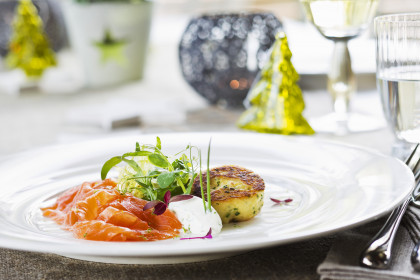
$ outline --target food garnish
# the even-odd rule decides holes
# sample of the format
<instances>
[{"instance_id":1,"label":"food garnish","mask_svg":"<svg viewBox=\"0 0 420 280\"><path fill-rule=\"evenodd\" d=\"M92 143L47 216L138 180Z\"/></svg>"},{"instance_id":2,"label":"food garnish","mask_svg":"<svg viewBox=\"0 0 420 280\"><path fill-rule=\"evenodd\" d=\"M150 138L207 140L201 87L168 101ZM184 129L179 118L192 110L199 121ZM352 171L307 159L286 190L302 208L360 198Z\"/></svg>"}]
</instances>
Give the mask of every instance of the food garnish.
<instances>
[{"instance_id":1,"label":"food garnish","mask_svg":"<svg viewBox=\"0 0 420 280\"><path fill-rule=\"evenodd\" d=\"M143 208L143 212L149 209L154 208L154 209L153 213L156 215L160 215L164 213L169 205L170 202L174 202L179 201L190 199L194 196L190 195L179 195L172 197L171 196L171 192L167 191L164 196L164 201L162 202L158 200L151 201L146 204Z\"/></svg>"},{"instance_id":2,"label":"food garnish","mask_svg":"<svg viewBox=\"0 0 420 280\"><path fill-rule=\"evenodd\" d=\"M118 188L121 193L130 193L137 197L151 201L158 200L163 201L166 192L170 191L172 196L180 194L190 194L193 180L196 175L194 168L194 162L196 159L192 157L192 151L195 147L189 145L183 150L179 152L172 158L162 153L161 139L157 136L156 145L141 145L137 142L135 151L111 158L103 165L101 173L102 179L105 179L109 171L118 164L122 162L128 163L125 167L120 168L118 183ZM185 153L189 151L189 158Z\"/></svg>"},{"instance_id":3,"label":"food garnish","mask_svg":"<svg viewBox=\"0 0 420 280\"><path fill-rule=\"evenodd\" d=\"M111 169L123 161L128 165L120 169L118 181L118 188L121 193L130 193L135 196L153 202L150 207L154 207L157 213L164 212L168 204L165 200L165 195L169 191L171 196L176 196L181 194L190 195L193 182L197 175L193 164L198 160L192 155L194 150L198 153L199 167L201 175L201 150L194 146L189 145L183 150L179 152L172 157L163 154L161 141L158 136L156 140L156 145L141 145L137 142L135 151L130 153L126 153L121 156L111 157L103 166L101 172L101 177L103 181ZM206 210L211 210L211 199L209 195L207 205L203 196L203 205ZM211 139L208 147L207 170L209 173L209 163ZM189 151L189 157L185 154Z\"/></svg>"},{"instance_id":4,"label":"food garnish","mask_svg":"<svg viewBox=\"0 0 420 280\"><path fill-rule=\"evenodd\" d=\"M270 199L277 204L285 204L289 203L293 201L293 199L289 198L282 200L271 198Z\"/></svg>"},{"instance_id":5,"label":"food garnish","mask_svg":"<svg viewBox=\"0 0 420 280\"><path fill-rule=\"evenodd\" d=\"M205 236L201 237L194 237L184 238L180 238L180 240L184 240L197 239L212 239L212 229L210 228L208 232Z\"/></svg>"}]
</instances>

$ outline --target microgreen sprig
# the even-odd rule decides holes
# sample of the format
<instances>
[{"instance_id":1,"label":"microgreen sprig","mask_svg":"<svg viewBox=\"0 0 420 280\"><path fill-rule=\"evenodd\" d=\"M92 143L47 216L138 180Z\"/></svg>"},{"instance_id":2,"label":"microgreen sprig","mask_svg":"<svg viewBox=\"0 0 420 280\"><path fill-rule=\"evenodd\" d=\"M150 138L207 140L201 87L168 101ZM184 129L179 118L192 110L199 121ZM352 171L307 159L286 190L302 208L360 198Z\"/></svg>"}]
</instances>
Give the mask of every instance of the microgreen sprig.
<instances>
[{"instance_id":1,"label":"microgreen sprig","mask_svg":"<svg viewBox=\"0 0 420 280\"><path fill-rule=\"evenodd\" d=\"M121 167L119 174L118 190L123 194L130 193L136 196L150 201L147 205L146 209L154 208L155 214L165 211L171 201L181 194L186 195L190 195L192 190L193 182L198 174L199 174L200 185L204 208L205 212L211 211L210 172L210 156L211 138L209 141L207 156L207 179L206 183L207 187L207 201L204 193L202 167L201 150L195 146L189 145L183 150L170 157L166 156L162 151L162 144L161 139L157 136L155 145L146 144L140 145L137 141L135 151L118 156L113 157L104 163L101 170L101 178L105 179L111 169L122 162L126 163L126 167ZM198 159L193 156L193 149L198 155ZM196 169L200 169L197 175Z\"/></svg>"},{"instance_id":2,"label":"microgreen sprig","mask_svg":"<svg viewBox=\"0 0 420 280\"><path fill-rule=\"evenodd\" d=\"M193 158L190 145L185 149L176 154L176 157L168 157L162 151L162 144L160 138L156 137L156 145L147 144L143 145L136 143L136 148L134 152L126 153L121 156L113 157L104 163L101 172L101 178L105 179L111 169L123 161L128 165L120 169L118 188L122 194L131 193L136 196L148 200L162 200L166 191L171 191L172 195L183 194L190 194L193 181L196 175L193 162L198 159ZM189 157L184 153L190 151Z\"/></svg>"},{"instance_id":3,"label":"microgreen sprig","mask_svg":"<svg viewBox=\"0 0 420 280\"><path fill-rule=\"evenodd\" d=\"M190 199L194 196L190 195L179 195L172 197L171 196L171 192L167 191L164 196L164 200L163 202L158 200L151 201L146 204L143 208L143 211L146 211L152 208L154 208L153 214L157 215L161 215L164 213L171 202L181 201Z\"/></svg>"}]
</instances>

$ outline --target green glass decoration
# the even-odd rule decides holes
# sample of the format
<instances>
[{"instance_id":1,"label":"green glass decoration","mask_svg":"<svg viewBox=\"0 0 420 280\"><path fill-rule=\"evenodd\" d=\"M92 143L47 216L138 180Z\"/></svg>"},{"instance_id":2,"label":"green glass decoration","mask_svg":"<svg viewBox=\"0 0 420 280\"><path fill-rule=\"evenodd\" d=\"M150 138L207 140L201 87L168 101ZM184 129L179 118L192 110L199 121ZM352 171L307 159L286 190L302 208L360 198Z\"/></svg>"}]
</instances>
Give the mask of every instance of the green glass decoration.
<instances>
[{"instance_id":1,"label":"green glass decoration","mask_svg":"<svg viewBox=\"0 0 420 280\"><path fill-rule=\"evenodd\" d=\"M9 46L9 52L6 58L7 65L11 68L19 68L23 70L29 78L39 78L47 67L56 65L56 60L54 52L51 48L47 37L43 30L43 24L41 19L38 14L36 7L33 4L31 0L20 0L16 10L12 25L13 30Z\"/></svg>"},{"instance_id":2,"label":"green glass decoration","mask_svg":"<svg viewBox=\"0 0 420 280\"><path fill-rule=\"evenodd\" d=\"M126 65L127 61L123 53L123 49L126 44L126 40L118 40L114 37L109 29L106 29L102 40L98 42L94 42L94 45L100 50L101 54L101 60L103 64L109 61L113 61L122 66Z\"/></svg>"},{"instance_id":3,"label":"green glass decoration","mask_svg":"<svg viewBox=\"0 0 420 280\"><path fill-rule=\"evenodd\" d=\"M314 134L314 131L302 115L305 106L302 93L297 83L299 76L294 67L291 61L292 54L289 48L286 35L282 32L277 35L271 52L270 59L261 71L249 92L245 101L247 104L247 109L240 117L237 123L238 127L244 129L267 133L290 134Z\"/></svg>"}]
</instances>

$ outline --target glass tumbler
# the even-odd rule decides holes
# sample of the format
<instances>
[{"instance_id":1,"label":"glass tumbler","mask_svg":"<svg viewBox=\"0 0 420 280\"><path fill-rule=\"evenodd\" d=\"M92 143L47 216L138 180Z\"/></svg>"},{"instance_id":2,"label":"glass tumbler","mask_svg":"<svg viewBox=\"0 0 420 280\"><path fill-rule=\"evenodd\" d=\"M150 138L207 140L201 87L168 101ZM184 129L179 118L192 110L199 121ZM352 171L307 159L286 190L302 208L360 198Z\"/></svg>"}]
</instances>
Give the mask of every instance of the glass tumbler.
<instances>
[{"instance_id":1,"label":"glass tumbler","mask_svg":"<svg viewBox=\"0 0 420 280\"><path fill-rule=\"evenodd\" d=\"M409 14L403 14L387 15L376 17L374 21L376 40L377 85L379 91L381 95L383 109L388 122L402 146L409 147L407 143L416 143L420 142L420 13L411 13Z\"/></svg>"}]
</instances>

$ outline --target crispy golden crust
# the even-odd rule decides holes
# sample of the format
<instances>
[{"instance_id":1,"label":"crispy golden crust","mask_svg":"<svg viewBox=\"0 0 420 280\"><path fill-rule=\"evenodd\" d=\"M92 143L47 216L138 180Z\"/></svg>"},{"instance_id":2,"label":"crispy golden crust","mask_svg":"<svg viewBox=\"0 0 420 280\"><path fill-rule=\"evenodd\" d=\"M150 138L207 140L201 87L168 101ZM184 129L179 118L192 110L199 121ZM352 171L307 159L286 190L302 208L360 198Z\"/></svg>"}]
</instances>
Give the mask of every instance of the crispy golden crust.
<instances>
[{"instance_id":1,"label":"crispy golden crust","mask_svg":"<svg viewBox=\"0 0 420 280\"><path fill-rule=\"evenodd\" d=\"M222 189L218 189L211 192L211 199L215 201L220 201L227 200L235 198L247 197L251 197L254 192L255 194L255 191L234 190L229 190L227 191Z\"/></svg>"},{"instance_id":2,"label":"crispy golden crust","mask_svg":"<svg viewBox=\"0 0 420 280\"><path fill-rule=\"evenodd\" d=\"M238 166L221 166L210 170L210 179L211 201L212 205L218 213L221 218L223 223L247 221L259 213L263 205L264 192L265 186L263 179L252 171ZM201 197L200 179L198 176L193 183L193 194ZM204 194L207 195L207 181L206 172L203 172L203 179Z\"/></svg>"},{"instance_id":3,"label":"crispy golden crust","mask_svg":"<svg viewBox=\"0 0 420 280\"><path fill-rule=\"evenodd\" d=\"M260 176L256 174L252 171L242 167L231 165L224 165L226 166L217 167L210 170L211 189L214 190L218 188L218 186L213 186L215 178L226 179L232 181L236 181L241 180L242 184L248 186L247 190L252 191L250 190L259 191L265 189L265 184L263 180ZM193 194L197 196L201 197L201 192L199 176L197 176L194 181L193 186ZM202 181L203 179L203 186L205 193L207 186L207 176L206 172L203 172ZM228 190L224 191L234 191L235 188L228 187ZM221 197L218 194L214 199L218 199L217 197ZM213 198L213 190L212 192L212 200ZM233 194L231 195L237 195L237 193Z\"/></svg>"}]
</instances>

